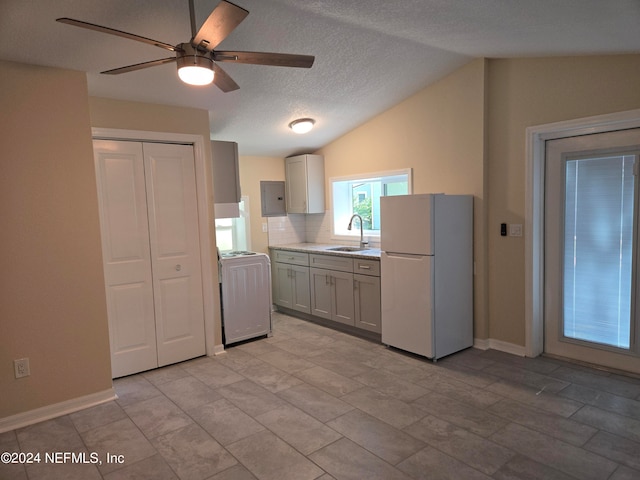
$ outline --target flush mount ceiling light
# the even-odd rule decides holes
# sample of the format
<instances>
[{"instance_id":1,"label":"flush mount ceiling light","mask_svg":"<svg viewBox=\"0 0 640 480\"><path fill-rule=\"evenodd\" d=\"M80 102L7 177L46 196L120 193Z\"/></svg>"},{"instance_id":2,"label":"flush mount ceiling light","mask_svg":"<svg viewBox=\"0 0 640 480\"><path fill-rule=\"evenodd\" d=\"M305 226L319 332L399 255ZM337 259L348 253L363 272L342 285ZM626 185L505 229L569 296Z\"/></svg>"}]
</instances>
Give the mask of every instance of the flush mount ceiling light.
<instances>
[{"instance_id":1,"label":"flush mount ceiling light","mask_svg":"<svg viewBox=\"0 0 640 480\"><path fill-rule=\"evenodd\" d=\"M293 121L289 124L289 128L291 128L295 133L299 134L303 134L309 132L313 127L315 123L315 120L308 118L298 119Z\"/></svg>"},{"instance_id":2,"label":"flush mount ceiling light","mask_svg":"<svg viewBox=\"0 0 640 480\"><path fill-rule=\"evenodd\" d=\"M195 85L199 86L212 84L214 77L213 62L212 58L200 52L189 44L185 45L183 43L182 47L185 52L177 52L177 59L176 57L179 78L184 82L190 85Z\"/></svg>"}]
</instances>

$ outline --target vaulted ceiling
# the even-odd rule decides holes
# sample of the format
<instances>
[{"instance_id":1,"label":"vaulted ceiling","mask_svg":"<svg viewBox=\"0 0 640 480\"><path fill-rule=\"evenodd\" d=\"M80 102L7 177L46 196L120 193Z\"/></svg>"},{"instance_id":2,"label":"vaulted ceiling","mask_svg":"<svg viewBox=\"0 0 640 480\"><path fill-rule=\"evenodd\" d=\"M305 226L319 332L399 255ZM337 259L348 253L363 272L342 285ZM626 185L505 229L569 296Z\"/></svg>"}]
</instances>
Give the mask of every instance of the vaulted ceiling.
<instances>
[{"instance_id":1,"label":"vaulted ceiling","mask_svg":"<svg viewBox=\"0 0 640 480\"><path fill-rule=\"evenodd\" d=\"M147 37L173 45L190 40L191 34L188 0L1 0L0 5L0 59L86 71L91 96L200 108L209 110L211 138L238 142L241 155L285 156L319 148L475 58L640 53L640 0L397 0L234 0L251 14L219 45L218 49L274 52L315 55L315 63L311 69L289 68L228 63L220 64L241 88L225 94L214 86L200 87L187 86L178 79L175 63L119 75L100 75L101 71L170 56L156 47L55 22L56 17L70 17ZM313 117L317 122L313 132L300 136L289 131L287 124L298 117ZM219 2L215 0L194 0L197 28Z\"/></svg>"}]
</instances>

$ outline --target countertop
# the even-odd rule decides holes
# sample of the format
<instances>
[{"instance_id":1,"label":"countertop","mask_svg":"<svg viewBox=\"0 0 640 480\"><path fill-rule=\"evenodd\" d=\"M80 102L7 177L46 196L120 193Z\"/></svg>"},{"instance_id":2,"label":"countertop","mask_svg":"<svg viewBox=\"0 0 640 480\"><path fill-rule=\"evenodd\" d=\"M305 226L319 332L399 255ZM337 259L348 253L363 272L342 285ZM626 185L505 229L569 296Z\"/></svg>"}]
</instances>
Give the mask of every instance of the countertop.
<instances>
[{"instance_id":1,"label":"countertop","mask_svg":"<svg viewBox=\"0 0 640 480\"><path fill-rule=\"evenodd\" d=\"M360 251L354 251L350 252L329 250L332 248L343 246L352 246L354 245L331 244L303 243L295 243L297 244L274 245L269 247L270 249L279 250L296 251L306 253L321 254L339 256L345 256L353 258L357 258L375 260L379 260L381 252L380 249L372 248Z\"/></svg>"}]
</instances>

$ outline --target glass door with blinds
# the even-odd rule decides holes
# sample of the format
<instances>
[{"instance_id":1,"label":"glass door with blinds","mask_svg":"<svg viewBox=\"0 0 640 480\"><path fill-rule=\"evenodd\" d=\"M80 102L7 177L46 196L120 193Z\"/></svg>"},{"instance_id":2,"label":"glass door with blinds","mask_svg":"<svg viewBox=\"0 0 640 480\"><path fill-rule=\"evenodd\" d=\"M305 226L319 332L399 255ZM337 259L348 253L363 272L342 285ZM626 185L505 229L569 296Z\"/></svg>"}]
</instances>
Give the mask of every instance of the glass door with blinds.
<instances>
[{"instance_id":1,"label":"glass door with blinds","mask_svg":"<svg viewBox=\"0 0 640 480\"><path fill-rule=\"evenodd\" d=\"M638 175L640 147L640 130L629 130L555 140L547 142L545 193L545 351L557 355L628 371L640 372L640 360L638 348L637 267L638 237Z\"/></svg>"}]
</instances>

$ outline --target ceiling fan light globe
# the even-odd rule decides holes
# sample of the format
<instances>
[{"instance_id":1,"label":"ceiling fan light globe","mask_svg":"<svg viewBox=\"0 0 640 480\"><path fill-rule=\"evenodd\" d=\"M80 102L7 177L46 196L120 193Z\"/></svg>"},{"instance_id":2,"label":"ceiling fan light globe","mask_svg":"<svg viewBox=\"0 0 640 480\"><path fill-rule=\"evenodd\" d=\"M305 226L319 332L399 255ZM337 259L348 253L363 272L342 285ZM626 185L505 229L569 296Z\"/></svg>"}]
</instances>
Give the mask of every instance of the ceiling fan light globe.
<instances>
[{"instance_id":1,"label":"ceiling fan light globe","mask_svg":"<svg viewBox=\"0 0 640 480\"><path fill-rule=\"evenodd\" d=\"M212 59L195 53L190 55L178 55L177 61L178 75L182 81L190 85L195 85L199 86L211 84L214 78L213 61Z\"/></svg>"},{"instance_id":2,"label":"ceiling fan light globe","mask_svg":"<svg viewBox=\"0 0 640 480\"><path fill-rule=\"evenodd\" d=\"M186 84L199 86L211 84L214 78L214 71L205 67L195 66L182 66L178 71L179 78Z\"/></svg>"},{"instance_id":3,"label":"ceiling fan light globe","mask_svg":"<svg viewBox=\"0 0 640 480\"><path fill-rule=\"evenodd\" d=\"M309 118L299 119L292 122L289 125L292 131L298 134L303 134L309 132L313 128L315 121Z\"/></svg>"}]
</instances>

